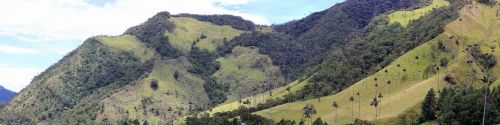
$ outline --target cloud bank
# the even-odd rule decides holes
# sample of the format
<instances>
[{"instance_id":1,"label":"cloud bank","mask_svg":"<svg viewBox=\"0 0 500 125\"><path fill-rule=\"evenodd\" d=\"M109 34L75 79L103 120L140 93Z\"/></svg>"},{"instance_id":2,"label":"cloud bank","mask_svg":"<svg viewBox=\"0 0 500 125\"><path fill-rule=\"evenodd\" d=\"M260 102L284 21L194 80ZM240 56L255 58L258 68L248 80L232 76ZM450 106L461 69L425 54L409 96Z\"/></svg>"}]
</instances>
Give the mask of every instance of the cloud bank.
<instances>
[{"instance_id":1,"label":"cloud bank","mask_svg":"<svg viewBox=\"0 0 500 125\"><path fill-rule=\"evenodd\" d=\"M164 11L168 11L173 14L183 13L204 14L228 14L237 15L249 20L251 20L258 24L269 24L269 22L263 17L226 9L227 6L234 6L248 3L250 0L117 0L108 2L101 6L96 5L86 0L1 0L0 5L0 35L11 37L24 41L36 42L57 41L68 41L81 40L96 35L116 35L120 34L130 27L139 24L159 12Z\"/></svg>"}]
</instances>

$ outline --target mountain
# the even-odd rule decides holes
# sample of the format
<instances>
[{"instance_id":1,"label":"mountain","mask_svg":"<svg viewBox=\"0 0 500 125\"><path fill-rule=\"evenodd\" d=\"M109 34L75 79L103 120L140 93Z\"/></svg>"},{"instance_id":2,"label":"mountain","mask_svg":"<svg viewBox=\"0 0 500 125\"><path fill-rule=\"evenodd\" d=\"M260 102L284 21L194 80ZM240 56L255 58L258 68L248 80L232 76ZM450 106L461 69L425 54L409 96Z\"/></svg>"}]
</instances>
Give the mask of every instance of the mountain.
<instances>
[{"instance_id":1,"label":"mountain","mask_svg":"<svg viewBox=\"0 0 500 125\"><path fill-rule=\"evenodd\" d=\"M12 97L16 95L16 93L7 89L6 89L2 86L0 86L0 104L3 104L9 101Z\"/></svg>"},{"instance_id":2,"label":"mountain","mask_svg":"<svg viewBox=\"0 0 500 125\"><path fill-rule=\"evenodd\" d=\"M438 90L448 87L463 87L480 88L485 82L493 88L500 83L496 78L500 70L496 64L498 55L497 46L499 11L495 2L450 0L347 0L328 9L314 13L302 19L278 25L262 26L232 15L204 15L184 14L172 15L167 12L160 12L140 25L132 27L119 36L97 36L89 38L81 45L39 75L24 89L0 109L0 124L186 124L190 125L207 124L258 124L310 122L315 119L315 123L324 122L330 124L362 122L373 122L379 124L404 124L418 120L419 108L430 88ZM496 102L491 101L491 117L498 116ZM380 106L375 108L370 105L373 98L381 100ZM465 99L454 94L454 100ZM460 108L464 111L476 108ZM335 101L338 107L331 107ZM490 96L494 101L497 96Z\"/></svg>"}]
</instances>

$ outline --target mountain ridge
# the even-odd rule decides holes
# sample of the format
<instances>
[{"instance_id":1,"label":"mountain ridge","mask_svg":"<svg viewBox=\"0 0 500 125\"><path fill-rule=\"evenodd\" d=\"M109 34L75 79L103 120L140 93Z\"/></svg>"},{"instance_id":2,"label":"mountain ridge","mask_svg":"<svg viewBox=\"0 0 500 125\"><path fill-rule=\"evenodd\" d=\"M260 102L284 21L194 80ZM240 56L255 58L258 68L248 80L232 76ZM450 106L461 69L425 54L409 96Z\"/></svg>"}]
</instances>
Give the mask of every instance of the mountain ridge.
<instances>
[{"instance_id":1,"label":"mountain ridge","mask_svg":"<svg viewBox=\"0 0 500 125\"><path fill-rule=\"evenodd\" d=\"M16 95L16 93L3 87L4 86L0 86L0 105L2 105L7 102L14 96Z\"/></svg>"},{"instance_id":2,"label":"mountain ridge","mask_svg":"<svg viewBox=\"0 0 500 125\"><path fill-rule=\"evenodd\" d=\"M445 45L446 49L460 48L452 45L453 38L447 34L457 29L446 27L459 17L459 9L463 7L460 0L451 0L449 5L429 9L418 18L404 23L391 21L391 13L415 10L432 5L434 0L347 0L328 9L314 13L302 19L268 27L256 25L240 17L228 15L204 15L184 14L172 15L167 12L160 12L139 25L127 29L121 36L96 36L90 38L55 64L34 78L30 85L24 89L8 103L0 109L0 123L5 124L182 124L191 124L194 117L207 118L204 113L215 120L203 120L215 123L219 120L241 120L246 123L249 118L262 119L257 121L276 122L288 118L297 122L302 119L302 107L307 103L316 105L318 109L317 115L329 124L333 124L331 101L354 96L355 89L363 88L372 95L379 93L402 101L402 96L393 95L405 91L413 94L414 98L420 98L437 81L446 82L442 80L447 76L459 82L475 82L474 80L458 78L457 73L437 74L431 63L443 62L441 58L456 61L446 55L428 48ZM403 71L393 69L401 66L405 67L413 76L408 85L419 89L395 88L390 95L384 82L396 84L395 74ZM390 101L395 108L392 114L384 114L385 118L391 118L403 114L422 101L417 99L406 102L404 106L397 105ZM341 123L351 123L356 117L347 115L346 111L341 111ZM471 55L481 59L476 64L482 64L491 59L479 52ZM376 92L368 89L368 83L364 80L385 88ZM369 98L367 94L360 103L360 107L366 108ZM377 119L365 114L359 117L364 120L377 121ZM349 101L338 101L342 108L348 108ZM462 70L476 70L483 65L474 65ZM463 63L449 62L454 68ZM494 76L497 72L494 67L491 71ZM420 61L405 61L418 58Z\"/></svg>"}]
</instances>

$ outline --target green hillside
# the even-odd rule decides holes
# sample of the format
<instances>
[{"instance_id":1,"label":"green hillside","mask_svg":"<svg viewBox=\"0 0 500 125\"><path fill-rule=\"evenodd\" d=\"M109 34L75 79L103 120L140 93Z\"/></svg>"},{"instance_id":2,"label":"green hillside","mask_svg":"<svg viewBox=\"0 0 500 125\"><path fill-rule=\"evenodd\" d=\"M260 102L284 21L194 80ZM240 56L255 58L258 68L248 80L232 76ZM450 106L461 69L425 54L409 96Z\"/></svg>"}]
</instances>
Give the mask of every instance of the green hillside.
<instances>
[{"instance_id":1,"label":"green hillside","mask_svg":"<svg viewBox=\"0 0 500 125\"><path fill-rule=\"evenodd\" d=\"M142 80L137 81L137 83L127 87L120 91L101 101L103 105L102 113L98 115L97 120L107 119L111 123L119 122L120 119L129 119L133 120L137 119L142 122L147 121L154 124L170 123L175 119L188 113L194 111L204 110L209 104L209 100L207 95L203 88L203 81L196 75L187 72L187 69L192 65L184 58L177 59L159 61L154 64L154 69L150 75ZM157 81L157 88L153 87L152 86L153 81Z\"/></svg>"},{"instance_id":2,"label":"green hillside","mask_svg":"<svg viewBox=\"0 0 500 125\"><path fill-rule=\"evenodd\" d=\"M313 104L318 112L312 117L319 117L333 125L335 118L335 111L331 104L335 101L339 104L338 118L340 123L350 123L356 118L368 120L375 120L375 108L369 105L371 98L378 95L377 91L381 92L383 96L380 107L381 113L380 119L387 119L397 117L402 114L407 110L419 104L423 99L430 88L440 88L451 85L449 80L445 80L445 77L449 77L457 83L462 84L469 84L482 85L480 79L488 74L485 72L491 71L491 76L498 77L498 66L491 67L489 71L483 71L481 63L475 59L473 52L465 50L473 48L470 46L479 46L482 53L490 53L498 57L498 51L495 51L498 45L498 29L500 28L496 21L500 20L496 14L498 6L491 7L487 5L474 3L466 5L460 12L460 18L453 22L447 25L444 33L436 38L423 44L400 57L385 68L374 74L360 81L348 88L337 94L320 98L286 104L254 113L274 120L289 119L300 121L303 117L303 112L302 108L307 104ZM447 66L440 65L443 59L449 60ZM352 103L349 99L351 96L355 98ZM435 65L439 66L441 70L436 70ZM391 81L390 88L388 82ZM406 68L406 72L402 71ZM378 87L374 86L378 83ZM356 95L359 91L360 95Z\"/></svg>"},{"instance_id":3,"label":"green hillside","mask_svg":"<svg viewBox=\"0 0 500 125\"><path fill-rule=\"evenodd\" d=\"M273 65L271 58L265 55L259 54L258 48L248 47L240 47L238 46L233 49L232 53L223 57L216 59L221 65L220 70L219 70L213 74L218 84L226 85L230 88L228 92L228 101L236 101L246 97L261 93L268 90L284 85L284 79L281 74L279 67Z\"/></svg>"}]
</instances>

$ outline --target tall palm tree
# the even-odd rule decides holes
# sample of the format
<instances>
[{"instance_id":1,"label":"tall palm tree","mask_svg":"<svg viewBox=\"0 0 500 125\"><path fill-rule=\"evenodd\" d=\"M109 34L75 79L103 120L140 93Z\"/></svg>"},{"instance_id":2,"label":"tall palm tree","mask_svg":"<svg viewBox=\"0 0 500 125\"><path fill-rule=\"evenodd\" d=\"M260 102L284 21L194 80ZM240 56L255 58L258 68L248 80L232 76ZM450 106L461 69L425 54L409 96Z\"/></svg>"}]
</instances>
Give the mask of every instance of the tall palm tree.
<instances>
[{"instance_id":1,"label":"tall palm tree","mask_svg":"<svg viewBox=\"0 0 500 125\"><path fill-rule=\"evenodd\" d=\"M439 88L440 82L439 73L439 69L440 71L439 65L436 67L437 73L436 72L437 77L437 81L438 85L437 83L437 88L436 88L438 91L438 93L440 89Z\"/></svg>"},{"instance_id":2,"label":"tall palm tree","mask_svg":"<svg viewBox=\"0 0 500 125\"><path fill-rule=\"evenodd\" d=\"M352 116L350 116L354 118L354 105L353 107L354 97L352 96L350 96L349 100L351 103L351 112Z\"/></svg>"},{"instance_id":3,"label":"tall palm tree","mask_svg":"<svg viewBox=\"0 0 500 125\"><path fill-rule=\"evenodd\" d=\"M407 76L406 71L407 71L405 67L403 70L402 70L404 74L403 77L406 76ZM403 79L402 84L403 84L403 88L405 88L405 84L404 83L405 79Z\"/></svg>"},{"instance_id":4,"label":"tall palm tree","mask_svg":"<svg viewBox=\"0 0 500 125\"><path fill-rule=\"evenodd\" d=\"M361 105L360 100L361 102L360 94L361 93L357 92L358 100L358 117L359 119L361 110L360 109Z\"/></svg>"},{"instance_id":5,"label":"tall palm tree","mask_svg":"<svg viewBox=\"0 0 500 125\"><path fill-rule=\"evenodd\" d=\"M419 56L416 56L415 59L416 66L416 70L415 79L418 79L419 71L420 73L419 67L419 63L418 59L419 61Z\"/></svg>"},{"instance_id":6,"label":"tall palm tree","mask_svg":"<svg viewBox=\"0 0 500 125\"><path fill-rule=\"evenodd\" d=\"M378 108L380 101L377 97L373 97L373 99L370 103L370 106L373 106L375 109L375 119L379 118L378 117Z\"/></svg>"},{"instance_id":7,"label":"tall palm tree","mask_svg":"<svg viewBox=\"0 0 500 125\"><path fill-rule=\"evenodd\" d=\"M338 110L338 108L339 106L336 101L333 101L332 107L335 109L335 124L337 124L337 118L338 114L337 116Z\"/></svg>"},{"instance_id":8,"label":"tall palm tree","mask_svg":"<svg viewBox=\"0 0 500 125\"><path fill-rule=\"evenodd\" d=\"M383 96L381 92L380 92L378 96L379 100L380 101L382 101ZM377 107L379 108L379 113L378 111L379 114L378 115L380 119L381 113L381 107ZM382 105L381 104L379 101L380 104L378 105Z\"/></svg>"},{"instance_id":9,"label":"tall palm tree","mask_svg":"<svg viewBox=\"0 0 500 125\"><path fill-rule=\"evenodd\" d=\"M387 68L386 70L384 70L386 77L386 79L390 79L388 77L388 72L389 72Z\"/></svg>"},{"instance_id":10,"label":"tall palm tree","mask_svg":"<svg viewBox=\"0 0 500 125\"><path fill-rule=\"evenodd\" d=\"M388 100L388 104L390 102L391 88L391 82L389 79L386 84L388 85L389 89L389 94L388 97L389 95Z\"/></svg>"},{"instance_id":11,"label":"tall palm tree","mask_svg":"<svg viewBox=\"0 0 500 125\"><path fill-rule=\"evenodd\" d=\"M286 92L287 90L289 97L291 95L290 90L291 92L291 87L289 85L286 89ZM286 102L290 102L290 97L287 98L288 101Z\"/></svg>"},{"instance_id":12,"label":"tall palm tree","mask_svg":"<svg viewBox=\"0 0 500 125\"><path fill-rule=\"evenodd\" d=\"M374 86L376 87L376 92L378 92L378 82L377 84L378 79L376 78L374 78L375 84Z\"/></svg>"},{"instance_id":13,"label":"tall palm tree","mask_svg":"<svg viewBox=\"0 0 500 125\"><path fill-rule=\"evenodd\" d=\"M489 86L492 82L493 84L493 81L491 81L490 75L486 75L485 78L486 80L484 90L485 88L484 95L483 101L484 99L483 105L483 109L482 124L483 125L485 124L486 114L488 102L487 101L489 90Z\"/></svg>"}]
</instances>

